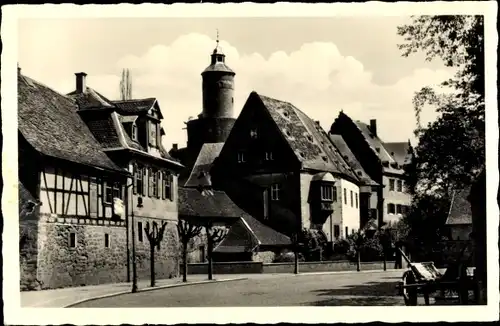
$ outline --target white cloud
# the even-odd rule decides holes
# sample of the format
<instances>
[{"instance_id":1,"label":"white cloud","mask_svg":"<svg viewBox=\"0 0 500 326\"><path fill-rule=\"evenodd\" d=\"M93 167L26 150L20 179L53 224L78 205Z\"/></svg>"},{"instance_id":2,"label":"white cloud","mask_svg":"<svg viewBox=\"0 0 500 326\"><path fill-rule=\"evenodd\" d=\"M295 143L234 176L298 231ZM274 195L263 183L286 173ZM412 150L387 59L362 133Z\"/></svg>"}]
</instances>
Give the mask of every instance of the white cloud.
<instances>
[{"instance_id":1,"label":"white cloud","mask_svg":"<svg viewBox=\"0 0 500 326\"><path fill-rule=\"evenodd\" d=\"M226 63L236 72L235 83L235 118L239 113L251 90L279 99L291 102L315 120L319 120L327 131L341 109L353 118L367 121L373 118L377 118L379 134L386 141L403 141L413 137L412 132L415 126L415 117L411 101L414 92L427 85L434 85L451 76L450 72L445 70L415 69L412 74L391 85L377 85L372 80L372 75L356 58L342 55L333 43L316 42L304 44L301 48L291 53L276 52L266 58L258 53L248 54L239 54L238 50L223 40L221 46L226 56ZM156 45L139 56L126 55L116 63L116 75L88 76L88 84L110 98L118 98L119 75L122 68L131 68L133 84L133 96L138 98L152 96L158 98L165 118L164 125L167 135L164 143L169 148L172 143L185 144L187 135L183 121L187 121L188 117L196 117L202 110L201 73L210 61L210 54L216 42L208 36L198 34L188 34L179 37L169 45ZM66 81L59 83L60 89L64 91L71 91L74 87L74 82L69 76ZM426 110L423 115L424 122L434 119L436 115L432 110ZM383 63L391 66L391 61Z\"/></svg>"}]
</instances>

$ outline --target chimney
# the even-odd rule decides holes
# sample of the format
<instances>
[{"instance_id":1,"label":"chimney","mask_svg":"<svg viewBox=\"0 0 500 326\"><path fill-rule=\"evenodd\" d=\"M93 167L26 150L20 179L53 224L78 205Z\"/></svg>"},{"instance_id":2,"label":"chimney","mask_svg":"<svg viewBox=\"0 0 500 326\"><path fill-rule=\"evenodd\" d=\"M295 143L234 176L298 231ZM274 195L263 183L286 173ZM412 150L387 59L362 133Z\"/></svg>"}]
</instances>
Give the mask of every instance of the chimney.
<instances>
[{"instance_id":1,"label":"chimney","mask_svg":"<svg viewBox=\"0 0 500 326\"><path fill-rule=\"evenodd\" d=\"M175 151L178 150L178 145L179 144L176 143L172 144L173 151L174 149Z\"/></svg>"},{"instance_id":2,"label":"chimney","mask_svg":"<svg viewBox=\"0 0 500 326\"><path fill-rule=\"evenodd\" d=\"M18 75L21 75L21 67L19 66L19 62L17 65L17 71Z\"/></svg>"},{"instance_id":3,"label":"chimney","mask_svg":"<svg viewBox=\"0 0 500 326\"><path fill-rule=\"evenodd\" d=\"M376 136L377 136L377 130L376 119L371 119L370 122L370 129L372 133Z\"/></svg>"},{"instance_id":4,"label":"chimney","mask_svg":"<svg viewBox=\"0 0 500 326\"><path fill-rule=\"evenodd\" d=\"M85 93L86 91L86 78L87 74L83 72L79 72L81 73L75 73L76 77L76 89L77 93Z\"/></svg>"}]
</instances>

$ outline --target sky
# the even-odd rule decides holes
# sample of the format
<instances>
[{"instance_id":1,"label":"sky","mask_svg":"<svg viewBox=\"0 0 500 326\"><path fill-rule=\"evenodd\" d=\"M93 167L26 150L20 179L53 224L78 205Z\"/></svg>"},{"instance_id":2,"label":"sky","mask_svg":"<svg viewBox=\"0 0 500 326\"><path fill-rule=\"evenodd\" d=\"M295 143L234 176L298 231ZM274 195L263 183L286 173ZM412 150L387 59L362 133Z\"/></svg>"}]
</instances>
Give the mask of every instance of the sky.
<instances>
[{"instance_id":1,"label":"sky","mask_svg":"<svg viewBox=\"0 0 500 326\"><path fill-rule=\"evenodd\" d=\"M367 122L371 119L377 119L378 135L387 142L415 140L413 133L416 123L412 102L413 94L424 86L433 86L452 76L453 72L437 60L428 63L421 53L404 58L397 46L404 40L397 33L397 26L411 22L410 17L389 16L379 17L356 17L308 18L104 18L82 19L20 19L18 27L18 62L24 74L64 94L75 90L75 72L86 72L88 85L110 99L118 99L122 68L129 68L131 72L134 98L156 97L164 116L162 124L166 132L163 142L168 150L174 142L184 147L187 137L184 122L202 112L201 73L209 64L210 55L216 44L216 30L219 30L221 47L226 55L226 64L235 71L235 119L252 91L292 103L322 125L327 132L341 109L352 118ZM422 121L426 123L436 118L436 112L430 107L424 109Z\"/></svg>"}]
</instances>

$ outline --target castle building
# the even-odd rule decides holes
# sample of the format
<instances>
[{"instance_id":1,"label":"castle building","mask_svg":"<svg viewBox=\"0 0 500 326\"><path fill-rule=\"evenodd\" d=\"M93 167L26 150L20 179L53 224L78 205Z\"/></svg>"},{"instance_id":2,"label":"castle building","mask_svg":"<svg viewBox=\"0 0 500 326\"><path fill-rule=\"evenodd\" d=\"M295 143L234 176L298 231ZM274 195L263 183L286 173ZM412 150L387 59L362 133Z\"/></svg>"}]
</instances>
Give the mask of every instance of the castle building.
<instances>
[{"instance_id":1,"label":"castle building","mask_svg":"<svg viewBox=\"0 0 500 326\"><path fill-rule=\"evenodd\" d=\"M378 137L376 120L372 119L369 125L362 122L353 120L342 111L332 124L329 133L331 137L341 136L361 166L371 179L381 186L372 186L372 195L370 199L370 219L376 219L380 226L398 221L405 213L411 203L411 197L404 184L404 166L410 162L413 154L413 150L409 142L401 143L385 143Z\"/></svg>"},{"instance_id":2,"label":"castle building","mask_svg":"<svg viewBox=\"0 0 500 326\"><path fill-rule=\"evenodd\" d=\"M203 144L210 143L223 143L227 138L235 122L233 109L234 105L234 81L235 73L226 63L226 57L219 45L219 41L217 38L217 45L211 55L210 65L202 72L202 88L203 108L197 119L190 120L186 123L188 138L186 148L179 148L175 143L169 153L185 165L186 169L179 175L179 181L181 185L186 182L195 163Z\"/></svg>"}]
</instances>

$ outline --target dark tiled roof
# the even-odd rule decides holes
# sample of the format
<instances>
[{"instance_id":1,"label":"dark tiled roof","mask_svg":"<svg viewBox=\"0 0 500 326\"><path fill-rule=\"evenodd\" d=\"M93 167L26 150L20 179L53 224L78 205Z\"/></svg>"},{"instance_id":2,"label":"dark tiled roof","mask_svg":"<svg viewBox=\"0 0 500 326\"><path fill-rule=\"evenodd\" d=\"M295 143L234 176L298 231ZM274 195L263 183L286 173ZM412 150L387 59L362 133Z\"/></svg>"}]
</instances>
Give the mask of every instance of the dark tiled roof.
<instances>
[{"instance_id":1,"label":"dark tiled roof","mask_svg":"<svg viewBox=\"0 0 500 326\"><path fill-rule=\"evenodd\" d=\"M208 72L223 72L230 73L234 74L234 71L228 66L223 62L217 62L214 64L212 64L205 69L202 73L202 74Z\"/></svg>"},{"instance_id":2,"label":"dark tiled roof","mask_svg":"<svg viewBox=\"0 0 500 326\"><path fill-rule=\"evenodd\" d=\"M136 115L142 113L148 112L156 102L156 98L148 98L144 99L136 99L116 101L111 102L117 107L117 111L121 114L126 115L131 115L129 114Z\"/></svg>"},{"instance_id":3,"label":"dark tiled roof","mask_svg":"<svg viewBox=\"0 0 500 326\"><path fill-rule=\"evenodd\" d=\"M384 146L394 159L400 166L404 166L406 164L410 162L411 156L409 152L411 146L409 142L392 142L388 143L384 143Z\"/></svg>"},{"instance_id":4,"label":"dark tiled roof","mask_svg":"<svg viewBox=\"0 0 500 326\"><path fill-rule=\"evenodd\" d=\"M201 192L194 188L179 187L178 191L179 193L179 216L209 218L217 217L228 218L238 218L245 214L226 194L225 192L213 190L214 191Z\"/></svg>"},{"instance_id":5,"label":"dark tiled roof","mask_svg":"<svg viewBox=\"0 0 500 326\"><path fill-rule=\"evenodd\" d=\"M102 115L92 114L88 114L82 115L85 122L95 137L100 143L104 148L115 148L122 147L122 143L121 145L118 134L115 127L110 112Z\"/></svg>"},{"instance_id":6,"label":"dark tiled roof","mask_svg":"<svg viewBox=\"0 0 500 326\"><path fill-rule=\"evenodd\" d=\"M243 218L247 225L248 225L259 241L261 245L287 245L291 244L290 238L283 234L278 232L270 227L262 223L258 220L248 214L244 214Z\"/></svg>"},{"instance_id":7,"label":"dark tiled roof","mask_svg":"<svg viewBox=\"0 0 500 326\"><path fill-rule=\"evenodd\" d=\"M452 201L448 217L446 223L447 225L468 224L472 224L472 214L470 202L467 199L470 192L470 187L467 187L466 189L455 191L452 198Z\"/></svg>"},{"instance_id":8,"label":"dark tiled roof","mask_svg":"<svg viewBox=\"0 0 500 326\"><path fill-rule=\"evenodd\" d=\"M384 144L379 137L371 132L370 127L366 124L360 121L354 121L355 126L359 129L363 136L366 142L372 151L379 157L381 162L386 164L383 165L384 172L398 174L402 174L404 169L394 167L393 165L398 163L390 154L385 147Z\"/></svg>"},{"instance_id":9,"label":"dark tiled roof","mask_svg":"<svg viewBox=\"0 0 500 326\"><path fill-rule=\"evenodd\" d=\"M205 143L202 147L199 153L190 175L188 179L185 184L185 187L211 186L210 174L210 170L215 159L220 153L224 144L225 143Z\"/></svg>"},{"instance_id":10,"label":"dark tiled roof","mask_svg":"<svg viewBox=\"0 0 500 326\"><path fill-rule=\"evenodd\" d=\"M245 252L249 252L255 249L258 245L267 246L287 246L291 244L290 238L265 225L248 214L245 214L240 221L232 226L227 237L226 237L214 251L217 252L228 253Z\"/></svg>"},{"instance_id":11,"label":"dark tiled roof","mask_svg":"<svg viewBox=\"0 0 500 326\"><path fill-rule=\"evenodd\" d=\"M305 114L290 103L253 93L258 96L268 111L284 137L300 162L304 168L322 171L327 171L337 173L358 180L357 176L330 141L326 132L315 122Z\"/></svg>"},{"instance_id":12,"label":"dark tiled roof","mask_svg":"<svg viewBox=\"0 0 500 326\"><path fill-rule=\"evenodd\" d=\"M113 108L114 106L111 101L93 89L87 86L85 93L81 93L74 91L68 94L69 97L73 98L76 102L80 110L98 109L107 108Z\"/></svg>"},{"instance_id":13,"label":"dark tiled roof","mask_svg":"<svg viewBox=\"0 0 500 326\"><path fill-rule=\"evenodd\" d=\"M112 162L103 151L101 146L79 115L75 103L72 99L57 92L25 76L18 76L18 129L26 139L36 150L45 155L78 163L121 172L125 171Z\"/></svg>"},{"instance_id":14,"label":"dark tiled roof","mask_svg":"<svg viewBox=\"0 0 500 326\"><path fill-rule=\"evenodd\" d=\"M372 185L374 186L379 184L371 179L362 167L360 163L356 158L341 135L331 134L329 136L331 140L335 146L339 151L351 167L356 173L359 179L367 185Z\"/></svg>"}]
</instances>

